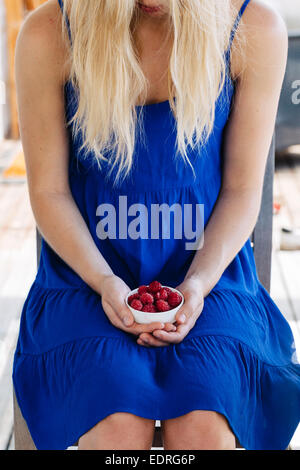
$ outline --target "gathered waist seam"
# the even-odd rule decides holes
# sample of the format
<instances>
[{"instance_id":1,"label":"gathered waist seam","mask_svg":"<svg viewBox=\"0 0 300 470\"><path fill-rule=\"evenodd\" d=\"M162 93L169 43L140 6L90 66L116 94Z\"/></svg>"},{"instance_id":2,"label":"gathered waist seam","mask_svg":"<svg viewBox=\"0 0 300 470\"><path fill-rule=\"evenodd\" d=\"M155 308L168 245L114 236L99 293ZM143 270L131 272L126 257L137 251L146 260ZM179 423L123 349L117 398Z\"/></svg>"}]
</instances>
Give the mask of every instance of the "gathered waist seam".
<instances>
[{"instance_id":1,"label":"gathered waist seam","mask_svg":"<svg viewBox=\"0 0 300 470\"><path fill-rule=\"evenodd\" d=\"M285 368L294 369L297 365L300 369L300 364L296 362L296 363L289 362L285 364L275 364L269 363L259 357L257 353L247 344L243 341L235 337L224 334L216 333L204 333L204 334L193 336L184 340L180 343L176 344L170 344L170 346L175 346L196 340L202 338L215 338L215 337L223 339L224 338L232 341L241 345L247 349L250 353L254 355L259 362L263 365L268 367L281 368ZM63 343L43 352L34 354L35 353L26 353L19 351L17 353L19 356L37 358L64 347L70 344L74 344L78 342L82 342L88 340L102 340L104 339L111 340L123 341L128 339L119 337L97 335L95 336L89 336L76 339Z\"/></svg>"}]
</instances>

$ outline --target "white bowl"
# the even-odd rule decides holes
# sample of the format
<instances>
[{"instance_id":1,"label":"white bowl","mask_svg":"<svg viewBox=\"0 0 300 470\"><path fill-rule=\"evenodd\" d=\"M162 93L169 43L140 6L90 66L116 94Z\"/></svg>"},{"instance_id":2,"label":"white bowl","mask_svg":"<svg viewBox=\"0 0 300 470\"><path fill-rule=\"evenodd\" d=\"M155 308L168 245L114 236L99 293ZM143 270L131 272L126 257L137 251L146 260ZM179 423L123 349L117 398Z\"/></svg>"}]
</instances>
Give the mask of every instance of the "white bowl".
<instances>
[{"instance_id":1,"label":"white bowl","mask_svg":"<svg viewBox=\"0 0 300 470\"><path fill-rule=\"evenodd\" d=\"M162 286L162 288L167 287L174 292L177 292L182 298L181 303L176 307L171 310L164 312L147 312L139 311L131 307L128 303L128 298L132 295L138 292L138 288L133 290L127 295L126 300L126 305L131 311L136 322L142 324L147 324L155 322L171 323L175 323L175 318L178 311L182 306L184 302L184 298L182 293L176 289L171 287L166 286Z\"/></svg>"}]
</instances>

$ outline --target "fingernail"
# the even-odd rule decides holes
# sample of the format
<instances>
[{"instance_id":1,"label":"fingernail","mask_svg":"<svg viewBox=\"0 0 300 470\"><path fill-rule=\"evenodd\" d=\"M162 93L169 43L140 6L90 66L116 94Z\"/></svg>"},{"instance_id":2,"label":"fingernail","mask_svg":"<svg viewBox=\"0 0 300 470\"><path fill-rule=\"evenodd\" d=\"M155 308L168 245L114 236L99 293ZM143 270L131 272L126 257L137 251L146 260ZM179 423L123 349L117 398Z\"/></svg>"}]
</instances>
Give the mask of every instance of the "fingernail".
<instances>
[{"instance_id":1,"label":"fingernail","mask_svg":"<svg viewBox=\"0 0 300 470\"><path fill-rule=\"evenodd\" d=\"M125 326L129 326L131 324L131 320L130 317L124 317L123 320L123 324L124 322Z\"/></svg>"},{"instance_id":2,"label":"fingernail","mask_svg":"<svg viewBox=\"0 0 300 470\"><path fill-rule=\"evenodd\" d=\"M180 314L179 321L181 322L185 322L186 318L186 317L183 313L181 316Z\"/></svg>"},{"instance_id":3,"label":"fingernail","mask_svg":"<svg viewBox=\"0 0 300 470\"><path fill-rule=\"evenodd\" d=\"M165 326L165 324L163 323L161 323L161 328L162 330Z\"/></svg>"}]
</instances>

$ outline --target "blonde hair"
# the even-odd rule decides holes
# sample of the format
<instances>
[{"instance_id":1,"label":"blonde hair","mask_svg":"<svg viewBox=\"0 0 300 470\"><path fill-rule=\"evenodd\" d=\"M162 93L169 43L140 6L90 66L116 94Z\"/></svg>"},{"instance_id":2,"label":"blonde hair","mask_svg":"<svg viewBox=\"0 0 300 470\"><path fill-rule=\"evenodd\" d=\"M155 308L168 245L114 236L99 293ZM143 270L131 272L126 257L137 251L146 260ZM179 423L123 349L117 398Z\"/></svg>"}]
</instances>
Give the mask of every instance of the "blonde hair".
<instances>
[{"instance_id":1,"label":"blonde hair","mask_svg":"<svg viewBox=\"0 0 300 470\"><path fill-rule=\"evenodd\" d=\"M148 82L141 68L133 33L140 13L135 0L64 0L65 12L68 16L72 40L70 82L79 91L78 108L70 122L74 122L73 133L82 132L83 142L81 150L92 151L100 167L103 161L108 161L111 171L117 168L116 181L127 176L132 166L138 123L142 115L136 108L136 101L144 103L147 95ZM169 102L177 123L177 151L187 163L191 165L186 151L189 144L193 149L196 144L203 143L209 136L213 128L215 117L215 104L223 87L226 74L226 62L223 55L228 46L231 28L237 13L230 0L167 0L169 8L169 27L168 34L172 34L172 46L167 73L168 77ZM65 21L63 21L64 34L68 34ZM105 152L113 152L114 156L107 156Z\"/></svg>"}]
</instances>

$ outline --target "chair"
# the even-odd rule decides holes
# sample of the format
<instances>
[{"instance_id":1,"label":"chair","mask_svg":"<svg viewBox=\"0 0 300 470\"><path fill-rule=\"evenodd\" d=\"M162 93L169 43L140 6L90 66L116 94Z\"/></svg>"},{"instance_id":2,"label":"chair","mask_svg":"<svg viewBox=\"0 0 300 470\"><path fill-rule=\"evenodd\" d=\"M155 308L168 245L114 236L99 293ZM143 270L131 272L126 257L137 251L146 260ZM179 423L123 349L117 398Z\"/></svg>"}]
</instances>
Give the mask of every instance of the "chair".
<instances>
[{"instance_id":1,"label":"chair","mask_svg":"<svg viewBox=\"0 0 300 470\"><path fill-rule=\"evenodd\" d=\"M282 88L277 117L276 122L276 153L286 150L289 146L300 145L300 69L300 32L289 32L289 48L287 64L285 76Z\"/></svg>"},{"instance_id":2,"label":"chair","mask_svg":"<svg viewBox=\"0 0 300 470\"><path fill-rule=\"evenodd\" d=\"M271 265L272 241L272 226L273 204L273 188L274 166L275 140L273 137L266 165L263 190L260 212L256 225L251 237L252 246L253 246L258 276L260 280L269 293L270 289ZM23 418L14 393L14 424L15 446L15 450L34 450L35 447L27 427L26 423ZM163 447L160 426L156 426L153 441L153 447ZM41 237L37 229L37 258L39 263L41 244ZM241 446L237 441L237 447Z\"/></svg>"}]
</instances>

